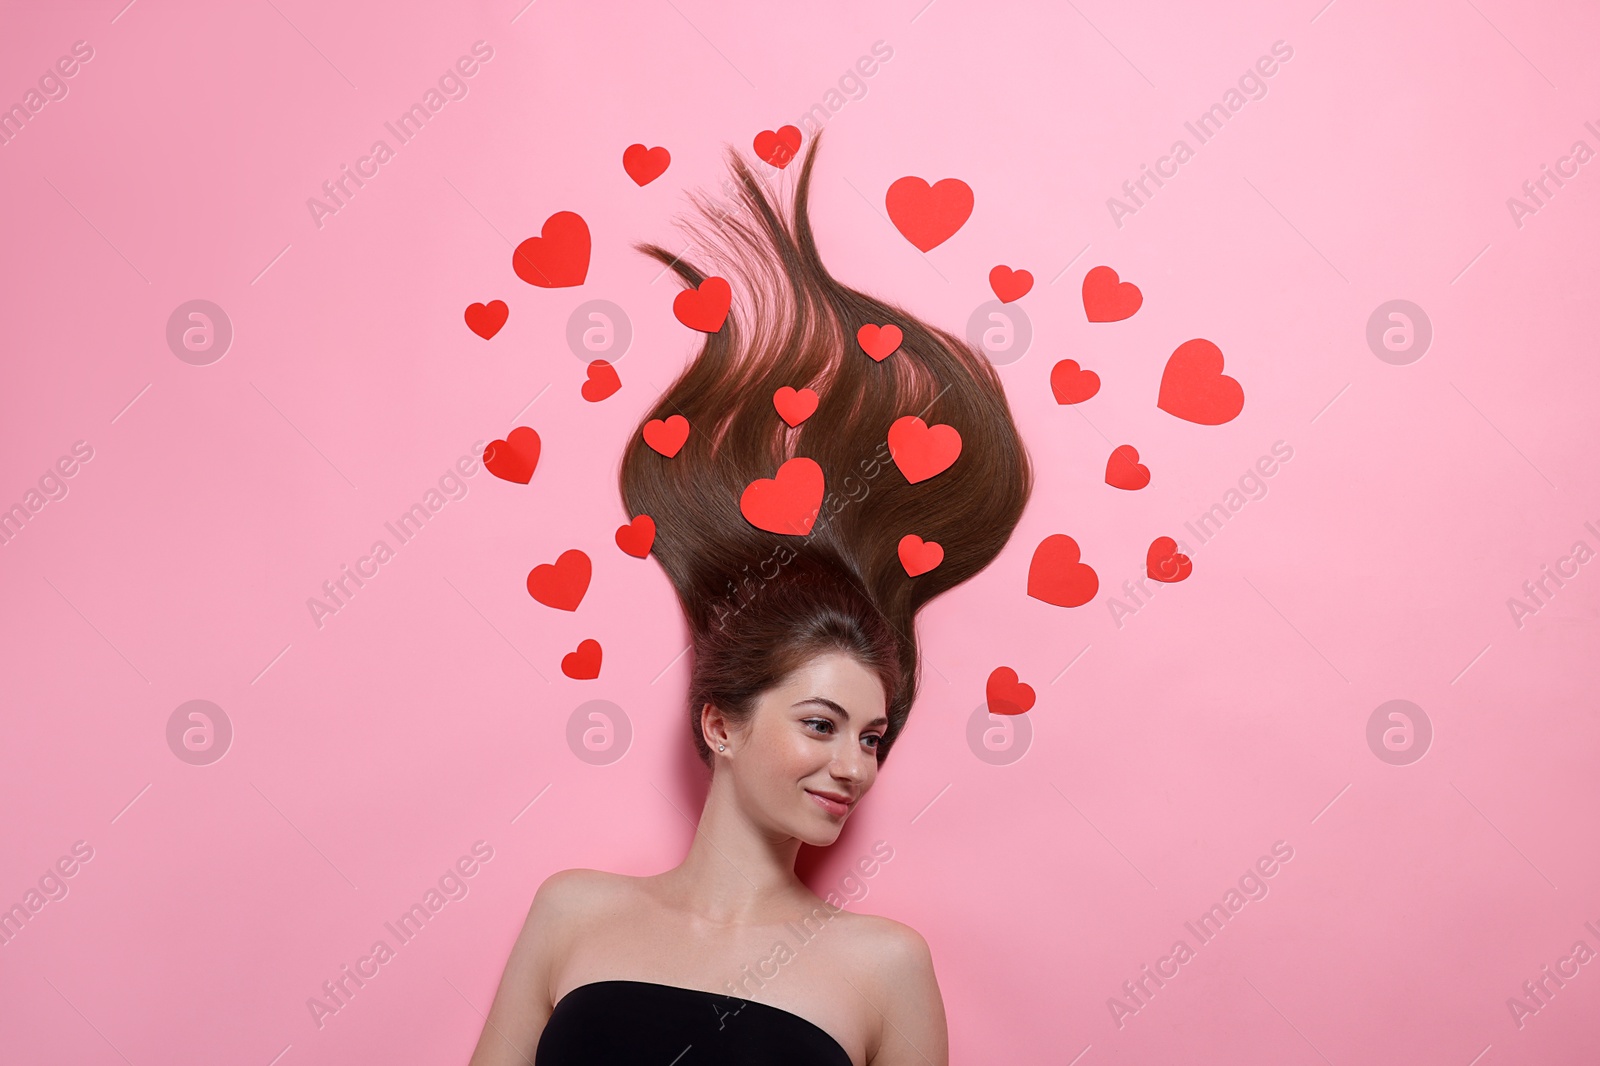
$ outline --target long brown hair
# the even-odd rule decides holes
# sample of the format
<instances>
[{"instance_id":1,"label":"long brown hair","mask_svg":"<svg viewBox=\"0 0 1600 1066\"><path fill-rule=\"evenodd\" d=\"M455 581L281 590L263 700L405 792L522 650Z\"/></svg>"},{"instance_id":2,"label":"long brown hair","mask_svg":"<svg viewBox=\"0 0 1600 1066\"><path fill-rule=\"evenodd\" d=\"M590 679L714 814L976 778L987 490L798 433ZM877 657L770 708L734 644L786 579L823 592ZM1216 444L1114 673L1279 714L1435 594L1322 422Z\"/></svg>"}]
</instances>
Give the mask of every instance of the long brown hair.
<instances>
[{"instance_id":1,"label":"long brown hair","mask_svg":"<svg viewBox=\"0 0 1600 1066\"><path fill-rule=\"evenodd\" d=\"M711 702L737 725L747 720L756 699L817 653L844 649L878 675L885 688L889 725L877 748L880 766L908 717L920 680L914 616L925 603L983 570L1007 543L1032 490L1033 470L993 364L962 339L833 279L820 261L806 207L820 133L805 154L795 190L792 223L785 223L736 149L728 148L735 196L731 211L720 210L699 193L689 194L700 215L686 225L734 289L729 317L642 419L625 449L618 479L628 515L649 514L658 528L652 551L674 586L692 632L693 661L688 703L692 735L702 762L711 763L700 726L701 708ZM745 519L738 503L746 487L797 455L811 458L823 471L826 494L809 535L764 532ZM892 423L906 414L953 426L961 436L960 455L949 469L912 485L892 462L886 436ZM692 430L672 459L655 452L641 438L645 422L682 414ZM898 557L899 542L908 533L942 545L944 557L933 570L910 578ZM773 393L784 385L819 393L817 410L795 429L774 410ZM856 335L863 324L897 325L904 335L900 349L879 362L862 351ZM653 243L635 245L695 288L708 275L689 260Z\"/></svg>"}]
</instances>

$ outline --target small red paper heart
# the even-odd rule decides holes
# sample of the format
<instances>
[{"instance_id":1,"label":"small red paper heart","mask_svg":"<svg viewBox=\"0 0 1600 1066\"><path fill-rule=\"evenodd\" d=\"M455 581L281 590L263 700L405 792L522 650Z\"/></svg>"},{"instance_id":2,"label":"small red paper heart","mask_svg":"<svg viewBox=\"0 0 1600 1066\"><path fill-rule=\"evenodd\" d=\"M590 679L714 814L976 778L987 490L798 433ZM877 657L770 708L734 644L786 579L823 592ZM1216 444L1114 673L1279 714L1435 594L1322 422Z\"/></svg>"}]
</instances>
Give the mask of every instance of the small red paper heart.
<instances>
[{"instance_id":1,"label":"small red paper heart","mask_svg":"<svg viewBox=\"0 0 1600 1066\"><path fill-rule=\"evenodd\" d=\"M584 282L590 261L591 235L585 220L575 212L561 211L550 216L543 225L540 237L528 237L515 248L513 255L513 268L518 277L532 285L549 288L577 286Z\"/></svg>"},{"instance_id":2,"label":"small red paper heart","mask_svg":"<svg viewBox=\"0 0 1600 1066\"><path fill-rule=\"evenodd\" d=\"M785 125L777 131L763 130L754 137L753 147L756 155L769 164L780 169L784 168L797 154L801 145L802 135L800 130L792 125Z\"/></svg>"},{"instance_id":3,"label":"small red paper heart","mask_svg":"<svg viewBox=\"0 0 1600 1066\"><path fill-rule=\"evenodd\" d=\"M1109 266L1097 266L1086 274L1082 288L1083 303L1089 322L1107 322L1124 320L1132 316L1142 305L1142 293L1138 287L1128 282L1120 282L1118 273Z\"/></svg>"},{"instance_id":4,"label":"small red paper heart","mask_svg":"<svg viewBox=\"0 0 1600 1066\"><path fill-rule=\"evenodd\" d=\"M740 512L753 525L768 532L789 535L808 535L820 510L824 487L824 476L819 464L807 457L794 457L782 463L773 479L756 479L746 486L740 498Z\"/></svg>"},{"instance_id":5,"label":"small red paper heart","mask_svg":"<svg viewBox=\"0 0 1600 1066\"><path fill-rule=\"evenodd\" d=\"M687 439L690 429L687 419L679 414L674 414L665 419L650 419L643 428L642 435L645 441L651 448L667 458L672 458L678 453Z\"/></svg>"},{"instance_id":6,"label":"small red paper heart","mask_svg":"<svg viewBox=\"0 0 1600 1066\"><path fill-rule=\"evenodd\" d=\"M628 175L641 187L646 185L665 172L670 163L670 154L665 147L647 148L643 143L636 143L626 148L623 154L623 166Z\"/></svg>"},{"instance_id":7,"label":"small red paper heart","mask_svg":"<svg viewBox=\"0 0 1600 1066\"><path fill-rule=\"evenodd\" d=\"M598 677L600 671L602 652L600 643L593 639L585 639L579 643L576 650L563 656L561 663L562 672L571 679L593 679Z\"/></svg>"},{"instance_id":8,"label":"small red paper heart","mask_svg":"<svg viewBox=\"0 0 1600 1066\"><path fill-rule=\"evenodd\" d=\"M1074 539L1064 534L1055 534L1045 537L1036 548L1030 563L1027 585L1027 595L1057 606L1068 607L1080 606L1090 601L1098 591L1098 576L1092 568L1080 561L1080 548Z\"/></svg>"},{"instance_id":9,"label":"small red paper heart","mask_svg":"<svg viewBox=\"0 0 1600 1066\"><path fill-rule=\"evenodd\" d=\"M891 425L887 439L893 460L909 483L917 483L928 479L950 467L959 456L961 449L961 436L955 428L947 424L937 424L930 427L919 416L907 415L899 418Z\"/></svg>"},{"instance_id":10,"label":"small red paper heart","mask_svg":"<svg viewBox=\"0 0 1600 1066\"><path fill-rule=\"evenodd\" d=\"M989 676L986 686L986 697L989 713L997 715L1014 715L1025 713L1034 705L1036 697L1034 689L1029 685L1020 682L1016 671L1009 667L997 667Z\"/></svg>"},{"instance_id":11,"label":"small red paper heart","mask_svg":"<svg viewBox=\"0 0 1600 1066\"><path fill-rule=\"evenodd\" d=\"M906 239L921 251L927 252L955 234L970 216L974 205L974 196L971 188L961 179L946 178L931 186L921 177L905 176L892 183L886 194L886 208L891 221Z\"/></svg>"},{"instance_id":12,"label":"small red paper heart","mask_svg":"<svg viewBox=\"0 0 1600 1066\"><path fill-rule=\"evenodd\" d=\"M1157 407L1184 420L1206 425L1223 424L1238 416L1244 404L1244 391L1237 380L1222 373L1224 362L1223 354L1215 344L1203 339L1192 339L1181 344L1169 358L1162 377L1158 395Z\"/></svg>"},{"instance_id":13,"label":"small red paper heart","mask_svg":"<svg viewBox=\"0 0 1600 1066\"><path fill-rule=\"evenodd\" d=\"M1132 445L1123 445L1114 449L1108 460L1105 476L1106 483L1117 488L1127 490L1137 490L1147 486L1151 477L1148 467L1140 463L1138 451Z\"/></svg>"},{"instance_id":14,"label":"small red paper heart","mask_svg":"<svg viewBox=\"0 0 1600 1066\"><path fill-rule=\"evenodd\" d=\"M489 443L482 455L485 468L494 475L504 480L522 484L529 483L538 463L541 451L541 440L537 432L528 427L520 426L513 429L505 439L498 439Z\"/></svg>"},{"instance_id":15,"label":"small red paper heart","mask_svg":"<svg viewBox=\"0 0 1600 1066\"><path fill-rule=\"evenodd\" d=\"M1003 303L1009 303L1021 297L1031 290L1034 278L1028 270L1012 271L1008 266L998 265L990 271L989 282L998 299Z\"/></svg>"},{"instance_id":16,"label":"small red paper heart","mask_svg":"<svg viewBox=\"0 0 1600 1066\"><path fill-rule=\"evenodd\" d=\"M1073 404L1082 402L1094 396L1099 390L1101 382L1096 372L1081 369L1076 360L1064 359L1055 364L1051 372L1050 381L1052 391L1058 404Z\"/></svg>"},{"instance_id":17,"label":"small red paper heart","mask_svg":"<svg viewBox=\"0 0 1600 1066\"><path fill-rule=\"evenodd\" d=\"M530 571L526 581L529 593L538 602L557 609L575 611L586 592L592 575L592 564L586 553L578 549L569 549L561 554L554 564L539 564Z\"/></svg>"},{"instance_id":18,"label":"small red paper heart","mask_svg":"<svg viewBox=\"0 0 1600 1066\"><path fill-rule=\"evenodd\" d=\"M773 401L776 410L789 426L796 427L803 423L816 411L819 400L818 394L810 388L796 389L791 386L782 386L774 392Z\"/></svg>"},{"instance_id":19,"label":"small red paper heart","mask_svg":"<svg viewBox=\"0 0 1600 1066\"><path fill-rule=\"evenodd\" d=\"M858 343L867 354L876 361L880 362L899 349L903 341L903 332L898 326L891 324L881 326L869 323L861 326L857 333Z\"/></svg>"},{"instance_id":20,"label":"small red paper heart","mask_svg":"<svg viewBox=\"0 0 1600 1066\"><path fill-rule=\"evenodd\" d=\"M674 299L673 310L676 317L683 324L693 329L708 333L717 333L726 320L731 304L731 287L725 279L715 276L705 278L697 288L681 290Z\"/></svg>"},{"instance_id":21,"label":"small red paper heart","mask_svg":"<svg viewBox=\"0 0 1600 1066\"><path fill-rule=\"evenodd\" d=\"M610 396L619 390L621 385L620 378L612 364L603 359L597 359L590 362L587 367L587 379L580 390L584 399L591 402L598 402Z\"/></svg>"},{"instance_id":22,"label":"small red paper heart","mask_svg":"<svg viewBox=\"0 0 1600 1066\"><path fill-rule=\"evenodd\" d=\"M644 558L649 554L656 534L656 525L651 515L641 514L636 516L628 523L622 525L616 530L615 539L619 548L629 555L639 558Z\"/></svg>"},{"instance_id":23,"label":"small red paper heart","mask_svg":"<svg viewBox=\"0 0 1600 1066\"><path fill-rule=\"evenodd\" d=\"M507 304L500 300L492 300L488 304L476 303L469 305L464 314L465 322L473 332L487 341L497 334L508 319L509 311Z\"/></svg>"},{"instance_id":24,"label":"small red paper heart","mask_svg":"<svg viewBox=\"0 0 1600 1066\"><path fill-rule=\"evenodd\" d=\"M1181 581L1190 576L1192 569L1192 561L1188 556L1178 552L1176 543L1171 537L1160 537L1153 541L1147 552L1147 574L1151 579L1169 583Z\"/></svg>"},{"instance_id":25,"label":"small red paper heart","mask_svg":"<svg viewBox=\"0 0 1600 1066\"><path fill-rule=\"evenodd\" d=\"M933 570L942 562L944 555L943 547L936 542L926 541L916 534L907 534L900 539L898 546L898 556L908 576L915 577Z\"/></svg>"}]
</instances>

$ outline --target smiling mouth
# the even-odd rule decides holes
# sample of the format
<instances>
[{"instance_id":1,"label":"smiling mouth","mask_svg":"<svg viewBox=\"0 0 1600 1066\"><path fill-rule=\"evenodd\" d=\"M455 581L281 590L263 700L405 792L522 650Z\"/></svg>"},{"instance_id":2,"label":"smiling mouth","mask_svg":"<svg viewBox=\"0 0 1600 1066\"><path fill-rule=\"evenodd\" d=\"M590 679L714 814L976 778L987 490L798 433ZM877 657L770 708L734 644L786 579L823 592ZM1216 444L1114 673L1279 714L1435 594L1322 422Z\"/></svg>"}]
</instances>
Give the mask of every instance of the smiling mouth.
<instances>
[{"instance_id":1,"label":"smiling mouth","mask_svg":"<svg viewBox=\"0 0 1600 1066\"><path fill-rule=\"evenodd\" d=\"M808 795L827 813L836 817L842 817L848 814L854 801L846 802L812 790L806 790Z\"/></svg>"}]
</instances>

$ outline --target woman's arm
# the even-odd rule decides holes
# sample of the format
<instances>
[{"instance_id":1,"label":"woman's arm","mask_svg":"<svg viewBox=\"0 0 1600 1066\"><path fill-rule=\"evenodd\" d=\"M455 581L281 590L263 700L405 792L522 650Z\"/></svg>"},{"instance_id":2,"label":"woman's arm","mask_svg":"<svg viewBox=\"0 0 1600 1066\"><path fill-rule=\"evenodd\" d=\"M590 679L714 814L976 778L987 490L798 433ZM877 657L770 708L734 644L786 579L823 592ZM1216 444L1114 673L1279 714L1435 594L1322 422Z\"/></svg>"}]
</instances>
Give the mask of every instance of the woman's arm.
<instances>
[{"instance_id":1,"label":"woman's arm","mask_svg":"<svg viewBox=\"0 0 1600 1066\"><path fill-rule=\"evenodd\" d=\"M924 938L909 926L894 921L882 952L877 1008L882 1017L882 1029L876 1052L869 1056L869 1066L948 1066L948 1033L942 997L936 979L930 950Z\"/></svg>"},{"instance_id":2,"label":"woman's arm","mask_svg":"<svg viewBox=\"0 0 1600 1066\"><path fill-rule=\"evenodd\" d=\"M551 1014L551 976L554 962L560 958L578 897L571 884L587 871L569 870L556 873L546 879L535 894L523 926L513 946L479 1040L467 1066L532 1066L539 1038Z\"/></svg>"}]
</instances>

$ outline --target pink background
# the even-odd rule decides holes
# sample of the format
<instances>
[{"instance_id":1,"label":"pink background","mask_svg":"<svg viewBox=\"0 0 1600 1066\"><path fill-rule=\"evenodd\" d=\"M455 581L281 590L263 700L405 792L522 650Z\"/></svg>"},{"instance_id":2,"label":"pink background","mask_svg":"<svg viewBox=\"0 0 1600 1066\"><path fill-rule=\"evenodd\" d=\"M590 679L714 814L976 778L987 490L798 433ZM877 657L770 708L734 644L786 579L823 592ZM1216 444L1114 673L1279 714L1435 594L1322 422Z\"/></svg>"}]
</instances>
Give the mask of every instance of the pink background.
<instances>
[{"instance_id":1,"label":"pink background","mask_svg":"<svg viewBox=\"0 0 1600 1066\"><path fill-rule=\"evenodd\" d=\"M80 439L94 456L0 553L6 728L0 750L0 905L13 905L80 839L94 856L0 953L0 1061L78 1063L465 1062L534 888L571 865L650 874L682 856L703 791L682 722L686 632L660 568L617 551L615 467L627 433L699 340L671 318L675 281L629 247L640 238L681 247L686 188L717 189L724 145L797 120L881 39L894 54L828 122L812 200L822 254L840 278L962 332L997 262L1032 270L1032 348L1000 371L1040 476L1022 525L995 565L921 615L924 690L893 758L838 845L806 868L822 892L879 838L895 849L854 908L911 923L931 942L948 1011L952 1062L1574 1063L1600 1045L1600 965L1589 964L1519 1029L1505 1001L1600 927L1594 681L1600 574L1592 561L1519 629L1506 602L1600 523L1594 428L1599 161L1517 226L1505 201L1600 123L1599 14L1582 3L1027 4L721 5L708 3L240 4L10 4L0 48L0 103L16 102L79 39L95 55L0 153L6 221L0 505L12 506ZM319 630L305 605L465 453L520 423L541 433L545 454L527 487L481 473ZM1108 603L1157 535L1177 536L1280 439L1294 456L1194 559L1194 572L1116 626ZM469 888L319 1030L305 1005L479 839L495 849ZM495 51L455 100L320 229L305 205L479 39ZM1281 39L1294 58L1135 215L1115 225L1105 203ZM1269 886L1119 1029L1107 1004L1280 839L1294 849ZM1166 355L1191 336L1215 341L1248 396L1241 416L1215 428L1178 421L1153 403ZM923 257L882 216L884 190L903 175L966 180L977 206L961 232ZM595 252L582 288L536 290L511 274L510 249L560 209L588 219ZM636 332L615 397L586 403L565 323L591 298L625 307ZM965 729L997 665L1036 687L1031 749L1008 766L978 760ZM1032 548L1053 532L1073 535L1102 584L1091 604L1063 610L1024 595ZM236 332L224 359L194 367L166 347L167 316L195 297L222 305ZM1396 297L1424 307L1436 336L1419 362L1390 366L1366 346L1367 316ZM590 698L624 707L635 736L620 762L589 766L566 746L567 717ZM220 762L190 766L167 748L166 721L191 698L221 705L236 733ZM1421 761L1391 766L1367 747L1366 720L1391 698L1423 707L1435 736ZM576 546L595 560L592 589L573 615L532 601L526 572ZM1144 308L1121 324L1088 324L1077 287L1099 263L1142 287ZM1048 372L1063 357L1098 370L1102 394L1077 409L1053 401ZM1135 444L1155 479L1135 494L1102 482L1111 446ZM632 142L669 147L671 169L641 189L619 165ZM512 317L488 343L464 328L465 306L499 297ZM559 659L588 636L606 648L598 680L564 678Z\"/></svg>"}]
</instances>

